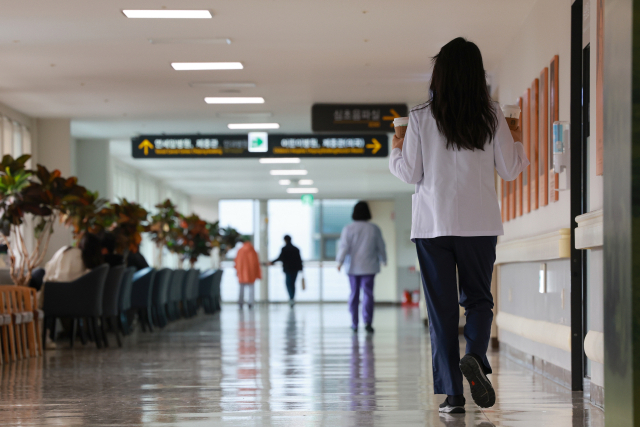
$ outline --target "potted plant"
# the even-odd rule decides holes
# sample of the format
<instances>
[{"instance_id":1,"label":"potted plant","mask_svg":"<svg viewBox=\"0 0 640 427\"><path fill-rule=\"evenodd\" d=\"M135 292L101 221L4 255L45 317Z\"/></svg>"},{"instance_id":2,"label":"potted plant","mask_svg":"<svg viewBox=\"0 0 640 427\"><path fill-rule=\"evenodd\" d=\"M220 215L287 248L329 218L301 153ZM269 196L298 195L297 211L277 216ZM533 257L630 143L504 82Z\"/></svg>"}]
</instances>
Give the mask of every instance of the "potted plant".
<instances>
[{"instance_id":1,"label":"potted plant","mask_svg":"<svg viewBox=\"0 0 640 427\"><path fill-rule=\"evenodd\" d=\"M157 249L156 267L160 268L162 265L163 252L165 247L168 247L168 243L176 229L179 216L176 206L168 199L161 203L155 206L157 209L157 213L151 216L149 223L146 228L146 230L150 235L152 240L155 244Z\"/></svg>"},{"instance_id":2,"label":"potted plant","mask_svg":"<svg viewBox=\"0 0 640 427\"><path fill-rule=\"evenodd\" d=\"M35 171L27 170L25 166L31 156L27 155L14 159L6 154L0 164L0 208L2 227L2 238L7 247L10 263L10 275L16 285L27 286L31 278L31 271L43 262L55 223L87 190L77 184L77 178L62 178L59 170L50 171L40 164ZM35 244L30 248L27 244L23 225L26 219L34 220Z\"/></svg>"},{"instance_id":3,"label":"potted plant","mask_svg":"<svg viewBox=\"0 0 640 427\"><path fill-rule=\"evenodd\" d=\"M181 262L188 260L191 268L193 268L199 256L204 255L206 256L210 255L212 247L209 231L207 227L207 223L201 219L198 215L193 214L187 217L181 216L179 223L180 232L177 239L180 246L184 248Z\"/></svg>"},{"instance_id":4,"label":"potted plant","mask_svg":"<svg viewBox=\"0 0 640 427\"><path fill-rule=\"evenodd\" d=\"M137 253L142 239L142 233L146 230L148 213L142 206L137 203L129 201L123 197L118 204L111 204L108 208L101 210L104 224L112 224L106 228L116 236L116 252L125 256L125 260L128 252Z\"/></svg>"}]
</instances>

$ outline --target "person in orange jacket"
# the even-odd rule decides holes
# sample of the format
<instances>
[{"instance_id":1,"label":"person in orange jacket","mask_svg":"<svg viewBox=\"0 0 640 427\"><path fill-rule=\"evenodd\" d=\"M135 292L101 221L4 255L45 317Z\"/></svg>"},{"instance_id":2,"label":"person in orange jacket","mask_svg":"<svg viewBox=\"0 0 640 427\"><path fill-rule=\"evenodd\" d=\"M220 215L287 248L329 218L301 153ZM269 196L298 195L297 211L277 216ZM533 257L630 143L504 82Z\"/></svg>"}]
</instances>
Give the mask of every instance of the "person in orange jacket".
<instances>
[{"instance_id":1,"label":"person in orange jacket","mask_svg":"<svg viewBox=\"0 0 640 427\"><path fill-rule=\"evenodd\" d=\"M247 291L247 304L249 308L252 308L254 301L254 281L262 278L260 264L258 255L253 246L249 237L245 237L243 246L238 251L235 260L235 266L240 286L239 295L239 305L242 309L244 302L244 298L245 288Z\"/></svg>"}]
</instances>

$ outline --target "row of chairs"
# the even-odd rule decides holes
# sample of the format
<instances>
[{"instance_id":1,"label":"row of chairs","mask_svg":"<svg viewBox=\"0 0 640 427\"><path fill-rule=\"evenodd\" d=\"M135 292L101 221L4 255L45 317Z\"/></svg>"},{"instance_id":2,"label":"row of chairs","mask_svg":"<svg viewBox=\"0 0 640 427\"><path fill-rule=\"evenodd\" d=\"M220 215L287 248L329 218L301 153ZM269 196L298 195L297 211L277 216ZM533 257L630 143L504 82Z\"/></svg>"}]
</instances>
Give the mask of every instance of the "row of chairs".
<instances>
[{"instance_id":1,"label":"row of chairs","mask_svg":"<svg viewBox=\"0 0 640 427\"><path fill-rule=\"evenodd\" d=\"M0 285L0 332L1 338L0 365L6 363L42 355L40 320L43 316L42 311L37 309L36 300L36 291L31 288L12 285Z\"/></svg>"},{"instance_id":2,"label":"row of chairs","mask_svg":"<svg viewBox=\"0 0 640 427\"><path fill-rule=\"evenodd\" d=\"M73 282L64 283L58 282L44 283L44 310L45 327L50 329L55 337L56 318L70 319L70 343L72 347L78 332L84 345L88 339L95 342L97 347L110 346L107 336L109 332L115 335L118 345L122 346L121 333L125 335L131 333L133 316L136 312L144 330L153 330L153 326L162 327L170 320L176 320L182 314L187 318L195 315L200 304L205 305L205 312L211 313L219 309L221 270L209 271L202 274L197 270L144 269L138 272L134 269L122 266L110 267L106 264L96 268ZM212 311L207 309L208 305L216 308Z\"/></svg>"},{"instance_id":3,"label":"row of chairs","mask_svg":"<svg viewBox=\"0 0 640 427\"><path fill-rule=\"evenodd\" d=\"M210 270L201 274L197 269L181 270L162 269L157 271L151 268L147 268L136 273L133 282L133 290L131 294L131 308L137 312L144 331L153 331L154 327L162 328L172 321L177 320L182 317L187 318L195 316L198 308L202 305L207 313L213 313L220 309L220 286L222 274L222 270Z\"/></svg>"}]
</instances>

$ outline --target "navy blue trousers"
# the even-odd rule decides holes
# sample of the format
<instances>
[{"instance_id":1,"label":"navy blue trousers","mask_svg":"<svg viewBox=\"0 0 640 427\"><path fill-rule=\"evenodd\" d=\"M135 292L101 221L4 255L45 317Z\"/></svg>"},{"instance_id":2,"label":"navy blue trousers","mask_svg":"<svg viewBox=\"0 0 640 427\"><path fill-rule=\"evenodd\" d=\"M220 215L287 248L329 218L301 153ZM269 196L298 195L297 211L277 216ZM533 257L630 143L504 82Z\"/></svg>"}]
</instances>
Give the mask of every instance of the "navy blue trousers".
<instances>
[{"instance_id":1,"label":"navy blue trousers","mask_svg":"<svg viewBox=\"0 0 640 427\"><path fill-rule=\"evenodd\" d=\"M298 271L294 271L292 272L285 272L285 278L286 286L289 296L290 300L294 300L295 294L295 285L298 273Z\"/></svg>"},{"instance_id":2,"label":"navy blue trousers","mask_svg":"<svg viewBox=\"0 0 640 427\"><path fill-rule=\"evenodd\" d=\"M460 355L458 336L459 311L458 304L465 308L466 324L464 330L466 342L466 353L472 353L480 357L484 363L485 373L492 373L486 354L489 344L493 315L493 298L491 292L491 280L495 260L496 236L469 237L445 236L427 239L415 239L421 271L428 312L432 352L434 387L434 394L463 395L463 376L459 367ZM455 275L457 267L458 281Z\"/></svg>"}]
</instances>

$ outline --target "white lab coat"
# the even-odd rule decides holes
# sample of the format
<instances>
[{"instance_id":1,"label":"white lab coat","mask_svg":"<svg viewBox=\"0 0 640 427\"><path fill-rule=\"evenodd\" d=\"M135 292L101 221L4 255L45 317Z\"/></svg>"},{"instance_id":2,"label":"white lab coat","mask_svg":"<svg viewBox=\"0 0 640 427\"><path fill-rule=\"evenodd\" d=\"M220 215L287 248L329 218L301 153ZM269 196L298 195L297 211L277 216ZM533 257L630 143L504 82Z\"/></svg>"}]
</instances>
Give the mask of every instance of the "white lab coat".
<instances>
[{"instance_id":1,"label":"white lab coat","mask_svg":"<svg viewBox=\"0 0 640 427\"><path fill-rule=\"evenodd\" d=\"M439 131L430 109L426 104L414 108L410 113L410 119L402 150L397 148L392 150L389 162L390 172L406 183L415 184L415 193L412 197L412 224L411 239L445 236L495 236L504 234L495 187L494 169L504 180L513 181L529 164L522 143L514 141L500 107L496 102L495 106L499 124L494 140L481 151L447 149L445 139Z\"/></svg>"}]
</instances>

